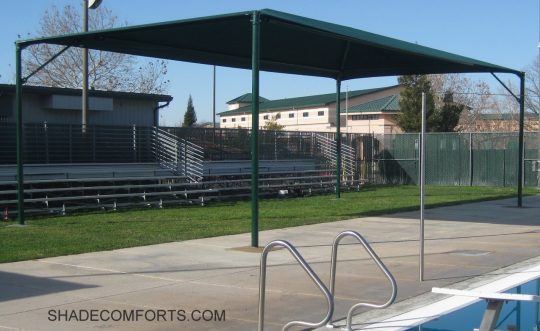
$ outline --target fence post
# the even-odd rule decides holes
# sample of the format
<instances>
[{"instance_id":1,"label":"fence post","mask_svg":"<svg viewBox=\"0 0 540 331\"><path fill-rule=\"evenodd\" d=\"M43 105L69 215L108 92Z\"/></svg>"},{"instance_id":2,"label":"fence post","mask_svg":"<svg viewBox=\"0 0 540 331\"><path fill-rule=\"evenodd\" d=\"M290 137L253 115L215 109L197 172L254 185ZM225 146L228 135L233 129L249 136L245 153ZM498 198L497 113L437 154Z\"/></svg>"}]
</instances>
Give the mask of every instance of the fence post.
<instances>
[{"instance_id":1,"label":"fence post","mask_svg":"<svg viewBox=\"0 0 540 331\"><path fill-rule=\"evenodd\" d=\"M274 155L275 155L274 159L276 160L278 159L277 152L277 131L274 131Z\"/></svg>"},{"instance_id":2,"label":"fence post","mask_svg":"<svg viewBox=\"0 0 540 331\"><path fill-rule=\"evenodd\" d=\"M71 125L70 123L68 132L69 138L69 162L72 163L72 154L73 144L72 139L73 141L72 132L72 123Z\"/></svg>"},{"instance_id":3,"label":"fence post","mask_svg":"<svg viewBox=\"0 0 540 331\"><path fill-rule=\"evenodd\" d=\"M96 163L96 128L95 124L92 128L92 155L93 163Z\"/></svg>"},{"instance_id":4,"label":"fence post","mask_svg":"<svg viewBox=\"0 0 540 331\"><path fill-rule=\"evenodd\" d=\"M219 147L220 151L220 160L223 161L223 142L224 138L223 133L223 129L220 129L220 149Z\"/></svg>"},{"instance_id":5,"label":"fence post","mask_svg":"<svg viewBox=\"0 0 540 331\"><path fill-rule=\"evenodd\" d=\"M375 184L375 158L374 160L375 152L375 142L374 131L371 135L371 180L372 184Z\"/></svg>"},{"instance_id":6,"label":"fence post","mask_svg":"<svg viewBox=\"0 0 540 331\"><path fill-rule=\"evenodd\" d=\"M502 183L503 187L506 187L506 150L504 149L502 150L503 154L503 178Z\"/></svg>"},{"instance_id":7,"label":"fence post","mask_svg":"<svg viewBox=\"0 0 540 331\"><path fill-rule=\"evenodd\" d=\"M351 145L352 145L354 153L354 173L353 180L355 179L359 180L360 178L360 171L358 159L358 138L355 134L355 139L353 140Z\"/></svg>"},{"instance_id":8,"label":"fence post","mask_svg":"<svg viewBox=\"0 0 540 331\"><path fill-rule=\"evenodd\" d=\"M49 147L48 130L47 123L48 122L44 121L44 125L45 141L45 152L46 162L47 164L50 162L49 153Z\"/></svg>"},{"instance_id":9,"label":"fence post","mask_svg":"<svg viewBox=\"0 0 540 331\"><path fill-rule=\"evenodd\" d=\"M132 129L132 142L133 158L133 162L137 162L137 151L136 134L136 126L137 125L133 124Z\"/></svg>"}]
</instances>

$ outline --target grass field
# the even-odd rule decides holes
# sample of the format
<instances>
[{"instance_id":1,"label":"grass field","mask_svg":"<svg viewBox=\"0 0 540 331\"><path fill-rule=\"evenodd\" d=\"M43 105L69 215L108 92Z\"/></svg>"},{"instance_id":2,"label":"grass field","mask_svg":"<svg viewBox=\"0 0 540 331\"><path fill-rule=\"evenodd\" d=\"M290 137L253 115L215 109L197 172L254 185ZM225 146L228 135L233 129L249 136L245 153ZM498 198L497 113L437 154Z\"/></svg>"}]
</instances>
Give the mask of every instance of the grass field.
<instances>
[{"instance_id":1,"label":"grass field","mask_svg":"<svg viewBox=\"0 0 540 331\"><path fill-rule=\"evenodd\" d=\"M80 253L154 244L167 242L250 232L250 201L233 202L212 203L204 207L199 206L114 212L94 213L57 217L29 219L27 227L10 226L15 222L0 222L0 263ZM260 229L265 230L311 224L418 209L419 203L419 188L415 186L399 186L395 187L365 187L359 192L344 192L339 200L333 195L327 195L283 200L269 199L260 201ZM433 186L427 188L426 205L432 207L475 201L504 198L517 196L514 188L474 187L447 187ZM524 193L537 194L538 190L528 189Z\"/></svg>"}]
</instances>

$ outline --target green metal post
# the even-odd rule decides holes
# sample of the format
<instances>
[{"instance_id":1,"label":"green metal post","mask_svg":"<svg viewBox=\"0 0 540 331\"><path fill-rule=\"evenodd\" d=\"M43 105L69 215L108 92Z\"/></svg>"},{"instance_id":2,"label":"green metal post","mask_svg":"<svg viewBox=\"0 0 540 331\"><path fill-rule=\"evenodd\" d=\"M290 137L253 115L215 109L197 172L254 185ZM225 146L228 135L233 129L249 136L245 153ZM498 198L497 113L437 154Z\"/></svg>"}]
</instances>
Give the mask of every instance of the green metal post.
<instances>
[{"instance_id":1,"label":"green metal post","mask_svg":"<svg viewBox=\"0 0 540 331\"><path fill-rule=\"evenodd\" d=\"M17 155L17 193L18 199L17 205L18 213L17 220L20 225L25 225L24 204L24 184L23 161L23 150L22 105L22 100L21 55L22 49L20 45L16 42L16 133Z\"/></svg>"},{"instance_id":2,"label":"green metal post","mask_svg":"<svg viewBox=\"0 0 540 331\"><path fill-rule=\"evenodd\" d=\"M252 15L252 119L251 142L251 147L252 159L251 166L252 170L251 183L251 210L252 214L251 245L253 247L259 247L258 229L259 207L258 184L258 129L259 123L258 119L259 115L259 78L260 44L260 19L259 12L254 11Z\"/></svg>"},{"instance_id":3,"label":"green metal post","mask_svg":"<svg viewBox=\"0 0 540 331\"><path fill-rule=\"evenodd\" d=\"M340 179L341 173L341 142L340 119L340 101L341 79L338 78L336 81L336 197L340 199L341 187L341 183Z\"/></svg>"},{"instance_id":4,"label":"green metal post","mask_svg":"<svg viewBox=\"0 0 540 331\"><path fill-rule=\"evenodd\" d=\"M521 72L519 76L520 78L520 88L519 107L520 111L519 118L519 123L518 152L518 184L518 207L522 207L523 186L524 154L524 123L525 101L525 73Z\"/></svg>"}]
</instances>

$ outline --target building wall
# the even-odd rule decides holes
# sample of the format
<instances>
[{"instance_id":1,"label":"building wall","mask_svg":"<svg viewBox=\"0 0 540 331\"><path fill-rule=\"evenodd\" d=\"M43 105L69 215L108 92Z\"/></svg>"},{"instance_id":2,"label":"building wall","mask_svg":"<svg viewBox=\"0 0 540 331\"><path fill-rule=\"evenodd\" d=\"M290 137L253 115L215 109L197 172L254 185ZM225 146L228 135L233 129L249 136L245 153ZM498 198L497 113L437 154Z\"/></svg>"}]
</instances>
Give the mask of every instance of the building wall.
<instances>
[{"instance_id":1,"label":"building wall","mask_svg":"<svg viewBox=\"0 0 540 331\"><path fill-rule=\"evenodd\" d=\"M329 129L331 127L328 123L328 108L322 107L317 108L289 109L263 113L259 114L259 127L264 127L267 122L271 121L273 116L275 116L279 113L280 117L277 121L277 123L285 126L287 130L314 131L320 131ZM220 123L220 128L236 128L240 127L245 128L251 128L251 114L237 114L239 115L221 116Z\"/></svg>"},{"instance_id":2,"label":"building wall","mask_svg":"<svg viewBox=\"0 0 540 331\"><path fill-rule=\"evenodd\" d=\"M90 99L88 125L100 125L123 126L129 125L146 126L152 126L157 124L155 122L156 118L154 110L158 105L158 102L153 100L118 98L112 98L112 110L96 110L96 108L105 109L99 106L106 98L98 98L94 100ZM51 97L46 95L31 94L23 92L23 123L39 123L44 122L58 124L81 124L81 112L80 107L65 106L76 109L51 109ZM2 110L0 120L3 122L14 123L16 111L14 102L5 101L1 104L11 104L11 111ZM69 99L67 103L76 102L81 103L81 97L74 97L76 100ZM14 95L6 95L1 97L14 99Z\"/></svg>"},{"instance_id":3,"label":"building wall","mask_svg":"<svg viewBox=\"0 0 540 331\"><path fill-rule=\"evenodd\" d=\"M332 132L336 132L334 121L329 119L328 115L328 108L314 108L312 109L305 109L282 111L279 112L281 118L276 122L284 126L284 131L305 131ZM341 122L341 131L351 133L374 133L378 134L391 133L401 133L402 131L397 125L394 119L395 114L369 113L364 113L360 114L348 114L348 121L345 120L345 115L342 115ZM222 117L220 125L221 128L251 128L251 114L241 114L232 116ZM259 115L259 127L263 128L266 123L271 119L271 116L275 116L278 112L264 113ZM364 115L368 118L358 119L356 115ZM305 112L309 113L307 117L302 116ZM324 116L318 116L319 112L323 112ZM295 117L288 117L290 113ZM372 116L377 116L374 120ZM226 122L222 121L226 118Z\"/></svg>"},{"instance_id":4,"label":"building wall","mask_svg":"<svg viewBox=\"0 0 540 331\"><path fill-rule=\"evenodd\" d=\"M335 132L336 103L334 102L324 107L289 109L280 109L262 113L259 116L259 124L260 128L264 127L265 123L278 113L280 114L280 118L277 123L284 126L284 130L289 131L306 131ZM365 113L368 114L377 114L379 118L376 120L352 120L353 115L358 114L348 114L349 119L348 124L349 132L362 133L397 133L401 131L393 119L394 113L385 114L380 113ZM397 86L396 87L348 99L346 104L343 100L340 107L342 108L341 120L342 133L347 130L344 110L346 106L351 107L379 99L386 96L398 94L403 87ZM251 128L251 113L228 115L223 112L220 116L220 127L225 128ZM229 110L239 109L234 104L229 106ZM307 116L303 115L307 112Z\"/></svg>"},{"instance_id":5,"label":"building wall","mask_svg":"<svg viewBox=\"0 0 540 331\"><path fill-rule=\"evenodd\" d=\"M401 133L402 131L396 123L394 113L389 114L375 113L364 113L360 114L348 114L348 120L345 125L345 129L341 128L341 132L345 131L349 133L367 133L384 134ZM358 119L359 115L364 118Z\"/></svg>"}]
</instances>

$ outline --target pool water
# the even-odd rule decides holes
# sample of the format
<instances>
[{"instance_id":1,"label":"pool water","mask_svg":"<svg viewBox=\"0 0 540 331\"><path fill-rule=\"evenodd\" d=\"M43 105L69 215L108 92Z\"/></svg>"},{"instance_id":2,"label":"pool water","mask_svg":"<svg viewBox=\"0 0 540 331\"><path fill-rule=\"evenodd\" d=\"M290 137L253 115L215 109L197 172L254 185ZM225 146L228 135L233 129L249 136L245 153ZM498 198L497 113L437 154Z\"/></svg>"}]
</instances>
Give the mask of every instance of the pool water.
<instances>
[{"instance_id":1,"label":"pool water","mask_svg":"<svg viewBox=\"0 0 540 331\"><path fill-rule=\"evenodd\" d=\"M470 331L479 327L487 304L485 300L479 302L453 312L435 319L416 327L408 329L407 331ZM540 302L516 302L512 301L504 304L496 328L498 330L515 330L540 331ZM540 295L540 278L509 290L505 293L530 294Z\"/></svg>"}]
</instances>

